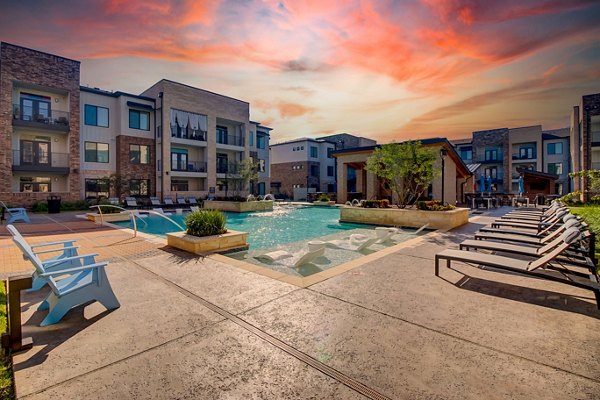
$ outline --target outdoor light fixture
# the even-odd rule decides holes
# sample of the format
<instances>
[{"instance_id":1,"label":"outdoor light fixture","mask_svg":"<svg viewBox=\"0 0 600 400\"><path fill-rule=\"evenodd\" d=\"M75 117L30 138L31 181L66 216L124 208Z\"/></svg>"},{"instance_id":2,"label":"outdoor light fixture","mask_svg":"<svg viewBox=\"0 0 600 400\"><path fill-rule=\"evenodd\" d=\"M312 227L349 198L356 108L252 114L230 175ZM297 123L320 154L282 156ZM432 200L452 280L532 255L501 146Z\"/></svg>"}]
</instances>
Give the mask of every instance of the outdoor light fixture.
<instances>
[{"instance_id":1,"label":"outdoor light fixture","mask_svg":"<svg viewBox=\"0 0 600 400\"><path fill-rule=\"evenodd\" d=\"M445 159L448 153L448 150L444 147L443 146L440 150L440 154L442 165L442 173L441 192L441 197L442 205L446 204L445 203L444 194L444 183L445 163Z\"/></svg>"}]
</instances>

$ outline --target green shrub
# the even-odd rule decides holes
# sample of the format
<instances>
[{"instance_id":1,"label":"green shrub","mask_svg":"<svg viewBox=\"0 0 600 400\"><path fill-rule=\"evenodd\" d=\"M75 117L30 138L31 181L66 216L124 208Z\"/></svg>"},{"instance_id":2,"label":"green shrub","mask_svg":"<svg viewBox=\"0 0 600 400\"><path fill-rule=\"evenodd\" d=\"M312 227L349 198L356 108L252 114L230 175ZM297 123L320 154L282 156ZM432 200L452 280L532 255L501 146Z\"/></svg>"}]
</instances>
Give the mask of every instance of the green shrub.
<instances>
[{"instance_id":1,"label":"green shrub","mask_svg":"<svg viewBox=\"0 0 600 400\"><path fill-rule=\"evenodd\" d=\"M78 200L78 201L71 202L67 201L61 201L61 205L60 209L63 211L71 211L88 210L89 206L87 202L82 200Z\"/></svg>"},{"instance_id":2,"label":"green shrub","mask_svg":"<svg viewBox=\"0 0 600 400\"><path fill-rule=\"evenodd\" d=\"M13 399L14 396L12 384L13 376L12 370L11 359L9 352L5 354L3 350L0 354L0 399ZM0 333L3 333L7 331L6 294L6 290L4 282L0 280Z\"/></svg>"},{"instance_id":3,"label":"green shrub","mask_svg":"<svg viewBox=\"0 0 600 400\"><path fill-rule=\"evenodd\" d=\"M384 199L382 200L366 200L361 202L361 206L365 208L390 208L389 201L390 200Z\"/></svg>"},{"instance_id":4,"label":"green shrub","mask_svg":"<svg viewBox=\"0 0 600 400\"><path fill-rule=\"evenodd\" d=\"M432 200L434 201L421 201L417 202L417 207L419 210L436 211L443 211L452 210L456 208L454 205L443 205L441 201L437 200Z\"/></svg>"},{"instance_id":5,"label":"green shrub","mask_svg":"<svg viewBox=\"0 0 600 400\"><path fill-rule=\"evenodd\" d=\"M572 205L581 204L580 197L582 193L581 191L575 191L562 196L559 200L562 202L568 205Z\"/></svg>"},{"instance_id":6,"label":"green shrub","mask_svg":"<svg viewBox=\"0 0 600 400\"><path fill-rule=\"evenodd\" d=\"M37 202L33 203L31 208L32 212L37 213L45 213L48 211L47 202Z\"/></svg>"},{"instance_id":7,"label":"green shrub","mask_svg":"<svg viewBox=\"0 0 600 400\"><path fill-rule=\"evenodd\" d=\"M187 234L200 237L222 234L227 232L226 226L226 217L224 213L219 210L208 210L202 209L192 213L187 216L185 221L187 228Z\"/></svg>"},{"instance_id":8,"label":"green shrub","mask_svg":"<svg viewBox=\"0 0 600 400\"><path fill-rule=\"evenodd\" d=\"M330 201L330 197L325 194L321 194L318 199L318 201L323 202L328 202Z\"/></svg>"}]
</instances>

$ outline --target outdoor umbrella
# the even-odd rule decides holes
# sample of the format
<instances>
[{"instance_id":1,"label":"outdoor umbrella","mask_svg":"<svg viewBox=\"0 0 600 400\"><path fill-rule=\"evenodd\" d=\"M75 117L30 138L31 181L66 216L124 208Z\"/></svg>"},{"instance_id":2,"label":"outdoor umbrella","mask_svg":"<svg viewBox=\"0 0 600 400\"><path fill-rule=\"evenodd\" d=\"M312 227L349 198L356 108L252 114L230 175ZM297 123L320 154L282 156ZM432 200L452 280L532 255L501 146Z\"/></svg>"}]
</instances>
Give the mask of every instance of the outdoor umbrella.
<instances>
[{"instance_id":1,"label":"outdoor umbrella","mask_svg":"<svg viewBox=\"0 0 600 400\"><path fill-rule=\"evenodd\" d=\"M481 193L485 192L485 177L482 173L480 177L480 181L479 188Z\"/></svg>"},{"instance_id":2,"label":"outdoor umbrella","mask_svg":"<svg viewBox=\"0 0 600 400\"><path fill-rule=\"evenodd\" d=\"M523 176L521 175L518 180L518 188L519 196L522 196L524 192L524 183Z\"/></svg>"},{"instance_id":3,"label":"outdoor umbrella","mask_svg":"<svg viewBox=\"0 0 600 400\"><path fill-rule=\"evenodd\" d=\"M492 192L492 178L493 177L489 176L487 178L487 192Z\"/></svg>"}]
</instances>

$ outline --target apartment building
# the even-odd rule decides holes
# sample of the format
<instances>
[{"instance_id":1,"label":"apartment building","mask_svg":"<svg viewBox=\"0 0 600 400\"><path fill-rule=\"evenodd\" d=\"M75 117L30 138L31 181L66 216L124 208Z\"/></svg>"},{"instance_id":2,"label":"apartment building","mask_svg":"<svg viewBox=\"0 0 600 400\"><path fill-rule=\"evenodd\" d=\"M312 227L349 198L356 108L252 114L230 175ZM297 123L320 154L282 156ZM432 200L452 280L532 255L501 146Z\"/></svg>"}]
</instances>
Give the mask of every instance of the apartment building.
<instances>
[{"instance_id":1,"label":"apartment building","mask_svg":"<svg viewBox=\"0 0 600 400\"><path fill-rule=\"evenodd\" d=\"M294 197L294 189L304 189L302 197L306 198L306 191L323 192L336 192L335 161L331 153L336 149L334 143L320 139L302 138L270 145L271 175L271 192L275 194L283 194L289 197Z\"/></svg>"},{"instance_id":2,"label":"apartment building","mask_svg":"<svg viewBox=\"0 0 600 400\"><path fill-rule=\"evenodd\" d=\"M574 106L571 115L570 130L571 171L577 171L595 169L600 171L600 93L582 96L578 106ZM578 191L584 191L587 187L587 183L585 179L573 179L573 190Z\"/></svg>"},{"instance_id":3,"label":"apartment building","mask_svg":"<svg viewBox=\"0 0 600 400\"><path fill-rule=\"evenodd\" d=\"M354 148L363 147L374 146L378 143L376 141L368 138L362 137L357 136L346 133L340 133L342 134L337 134L318 137L317 140L324 140L334 144L336 150L340 150Z\"/></svg>"},{"instance_id":4,"label":"apartment building","mask_svg":"<svg viewBox=\"0 0 600 400\"><path fill-rule=\"evenodd\" d=\"M570 128L562 128L553 130L546 130L542 132L543 150L543 162L544 166L543 172L559 176L555 184L556 190L556 194L563 195L571 192L571 180L568 174L571 172L570 159Z\"/></svg>"},{"instance_id":5,"label":"apartment building","mask_svg":"<svg viewBox=\"0 0 600 400\"><path fill-rule=\"evenodd\" d=\"M154 137L155 126L154 119L154 99L120 92L109 92L94 88L81 87L81 109L83 113L81 120L80 141L80 152L83 156L81 171L83 183L81 190L81 198L94 199L105 197L139 196L144 197L152 195L156 192L156 147Z\"/></svg>"},{"instance_id":6,"label":"apartment building","mask_svg":"<svg viewBox=\"0 0 600 400\"><path fill-rule=\"evenodd\" d=\"M271 128L264 126L257 122L251 121L250 129L248 139L248 144L250 157L258 167L258 177L257 182L251 182L249 192L256 195L264 195L270 193L270 186L271 182L270 175L270 154L269 145Z\"/></svg>"},{"instance_id":7,"label":"apartment building","mask_svg":"<svg viewBox=\"0 0 600 400\"><path fill-rule=\"evenodd\" d=\"M0 198L10 204L29 205L37 201L45 201L49 194L59 195L66 200L76 200L80 198L80 63L77 61L3 42L0 46L0 174Z\"/></svg>"}]
</instances>

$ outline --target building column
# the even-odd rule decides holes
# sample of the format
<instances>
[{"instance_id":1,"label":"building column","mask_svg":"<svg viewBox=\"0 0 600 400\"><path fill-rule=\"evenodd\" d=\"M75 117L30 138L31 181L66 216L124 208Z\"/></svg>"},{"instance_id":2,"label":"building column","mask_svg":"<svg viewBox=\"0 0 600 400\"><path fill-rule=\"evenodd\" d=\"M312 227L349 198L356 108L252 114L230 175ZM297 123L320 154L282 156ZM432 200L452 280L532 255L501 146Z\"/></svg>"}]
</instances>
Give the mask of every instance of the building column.
<instances>
[{"instance_id":1,"label":"building column","mask_svg":"<svg viewBox=\"0 0 600 400\"><path fill-rule=\"evenodd\" d=\"M347 200L347 165L338 161L339 168L337 170L337 203L344 204Z\"/></svg>"}]
</instances>

